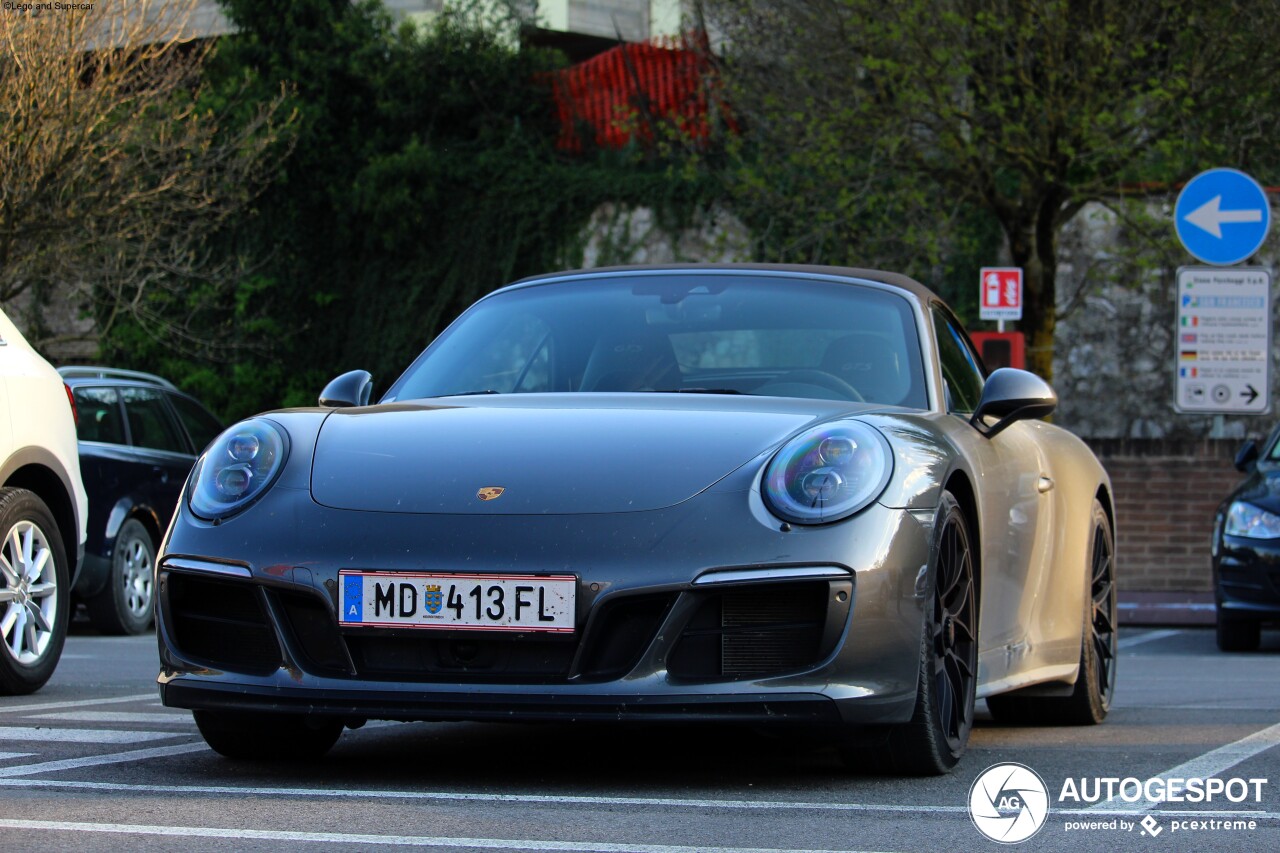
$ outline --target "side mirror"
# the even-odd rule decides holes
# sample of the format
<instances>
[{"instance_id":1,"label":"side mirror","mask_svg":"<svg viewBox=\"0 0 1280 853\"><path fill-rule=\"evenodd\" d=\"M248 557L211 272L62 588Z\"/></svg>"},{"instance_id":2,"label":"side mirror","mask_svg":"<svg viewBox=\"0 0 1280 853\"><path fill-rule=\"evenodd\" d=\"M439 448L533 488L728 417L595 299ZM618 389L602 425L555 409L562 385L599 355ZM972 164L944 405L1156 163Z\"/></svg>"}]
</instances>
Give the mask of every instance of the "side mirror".
<instances>
[{"instance_id":1,"label":"side mirror","mask_svg":"<svg viewBox=\"0 0 1280 853\"><path fill-rule=\"evenodd\" d=\"M347 407L368 405L372 390L372 375L366 370L354 370L336 377L327 384L319 396L319 405L323 407Z\"/></svg>"},{"instance_id":2,"label":"side mirror","mask_svg":"<svg viewBox=\"0 0 1280 853\"><path fill-rule=\"evenodd\" d=\"M1241 448L1236 455L1234 462L1234 466L1240 473L1248 473L1256 467L1256 463L1259 457L1259 451L1256 443L1252 440L1248 440Z\"/></svg>"},{"instance_id":3,"label":"side mirror","mask_svg":"<svg viewBox=\"0 0 1280 853\"><path fill-rule=\"evenodd\" d=\"M1058 400L1055 392L1043 379L1029 372L1012 368L1000 368L991 373L984 384L980 400L970 422L980 433L989 438L997 434L1018 420L1042 418L1055 411ZM997 418L993 424L986 423L988 417Z\"/></svg>"}]
</instances>

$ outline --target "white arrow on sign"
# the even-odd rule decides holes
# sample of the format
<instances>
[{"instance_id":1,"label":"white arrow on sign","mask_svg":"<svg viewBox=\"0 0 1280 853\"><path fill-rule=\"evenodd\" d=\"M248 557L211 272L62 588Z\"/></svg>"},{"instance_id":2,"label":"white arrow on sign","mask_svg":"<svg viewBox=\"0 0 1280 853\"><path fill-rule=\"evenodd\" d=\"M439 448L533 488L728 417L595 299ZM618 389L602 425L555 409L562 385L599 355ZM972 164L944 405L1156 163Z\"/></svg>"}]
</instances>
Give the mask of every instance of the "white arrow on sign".
<instances>
[{"instance_id":1,"label":"white arrow on sign","mask_svg":"<svg viewBox=\"0 0 1280 853\"><path fill-rule=\"evenodd\" d=\"M1259 209L1233 210L1220 210L1222 195L1218 195L1185 216L1185 220L1205 231L1216 238L1222 238L1221 225L1225 223L1261 223L1263 211Z\"/></svg>"}]
</instances>

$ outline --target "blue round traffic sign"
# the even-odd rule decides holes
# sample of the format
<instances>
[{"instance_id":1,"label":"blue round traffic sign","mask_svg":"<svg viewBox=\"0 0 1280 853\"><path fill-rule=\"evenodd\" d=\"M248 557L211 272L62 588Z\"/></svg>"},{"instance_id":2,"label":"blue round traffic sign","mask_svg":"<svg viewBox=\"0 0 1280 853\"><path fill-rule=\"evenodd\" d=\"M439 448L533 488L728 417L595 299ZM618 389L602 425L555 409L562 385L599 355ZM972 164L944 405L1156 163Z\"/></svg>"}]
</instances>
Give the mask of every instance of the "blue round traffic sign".
<instances>
[{"instance_id":1,"label":"blue round traffic sign","mask_svg":"<svg viewBox=\"0 0 1280 853\"><path fill-rule=\"evenodd\" d=\"M1261 246L1267 235L1271 219L1269 203L1264 189L1247 174L1231 168L1214 168L1201 173L1189 181L1178 196L1174 212L1176 232L1186 250L1204 263L1222 266L1237 264L1253 255Z\"/></svg>"}]
</instances>

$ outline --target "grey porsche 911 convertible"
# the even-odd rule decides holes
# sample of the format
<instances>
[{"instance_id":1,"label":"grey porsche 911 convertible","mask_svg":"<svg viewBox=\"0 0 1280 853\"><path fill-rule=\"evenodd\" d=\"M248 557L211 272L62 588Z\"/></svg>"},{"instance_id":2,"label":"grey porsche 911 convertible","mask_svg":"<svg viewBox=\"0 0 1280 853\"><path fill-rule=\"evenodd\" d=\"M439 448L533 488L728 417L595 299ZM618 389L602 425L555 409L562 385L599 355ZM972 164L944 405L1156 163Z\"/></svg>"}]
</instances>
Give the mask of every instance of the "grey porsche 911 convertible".
<instances>
[{"instance_id":1,"label":"grey porsche 911 convertible","mask_svg":"<svg viewBox=\"0 0 1280 853\"><path fill-rule=\"evenodd\" d=\"M954 314L930 291L900 274L845 268L719 265L601 269L534 277L496 291L466 310L372 405L370 374L352 370L325 387L318 407L267 412L230 427L208 447L193 469L156 567L163 704L190 710L210 747L232 758L317 757L364 720L576 720L723 721L828 727L851 769L904 774L946 773L961 759L981 698L999 719L1088 725L1104 719L1116 684L1114 513L1108 475L1081 440L1041 420L1056 407L1054 391L1033 374L1006 368L987 373Z\"/></svg>"}]
</instances>

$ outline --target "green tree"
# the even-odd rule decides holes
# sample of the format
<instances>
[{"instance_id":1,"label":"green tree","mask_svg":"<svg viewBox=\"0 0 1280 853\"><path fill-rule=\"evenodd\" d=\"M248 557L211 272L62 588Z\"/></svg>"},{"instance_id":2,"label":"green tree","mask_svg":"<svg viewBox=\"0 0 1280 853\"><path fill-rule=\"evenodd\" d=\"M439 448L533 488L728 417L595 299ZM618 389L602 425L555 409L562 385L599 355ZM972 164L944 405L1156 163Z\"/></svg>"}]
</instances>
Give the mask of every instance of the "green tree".
<instances>
[{"instance_id":1,"label":"green tree","mask_svg":"<svg viewBox=\"0 0 1280 853\"><path fill-rule=\"evenodd\" d=\"M765 156L786 152L784 166L764 175L807 176L851 201L829 208L834 219L866 223L862 237L856 224L844 226L850 253L869 248L871 258L890 239L945 253L949 242L931 243L924 231L952 221L936 212L976 208L999 225L1014 263L1025 270L1024 321L1031 369L1050 377L1057 310L1057 266L1062 228L1090 201L1116 199L1137 181L1182 181L1208 165L1231 165L1273 176L1277 167L1272 131L1278 118L1271 84L1280 68L1280 12L1274 0L990 0L776 0L765 5L742 0L703 0L704 14L730 45L725 64L731 95Z\"/></svg>"},{"instance_id":2,"label":"green tree","mask_svg":"<svg viewBox=\"0 0 1280 853\"><path fill-rule=\"evenodd\" d=\"M559 55L523 48L503 24L464 13L443 14L430 27L396 26L379 3L342 0L296 0L284 5L248 0L223 0L237 32L221 41L207 68L211 103L234 100L246 86L253 97L239 100L249 121L252 104L286 88L297 117L289 143L293 151L270 187L257 198L253 215L216 241L214 251L252 259L221 316L203 315L217 337L239 345L197 360L155 345L135 326L121 326L103 346L107 358L167 374L230 418L275 406L312 404L325 381L357 366L371 371L382 390L436 334L474 299L516 278L580 262L582 227L602 202L612 200L688 211L707 189L657 162L645 162L627 152L598 152L570 159L554 148L559 130L548 73L562 65ZM182 300L170 294L155 310L182 311Z\"/></svg>"}]
</instances>

